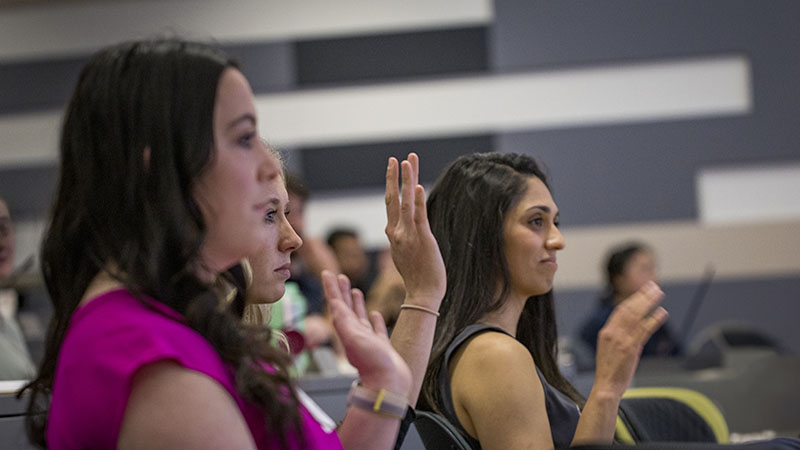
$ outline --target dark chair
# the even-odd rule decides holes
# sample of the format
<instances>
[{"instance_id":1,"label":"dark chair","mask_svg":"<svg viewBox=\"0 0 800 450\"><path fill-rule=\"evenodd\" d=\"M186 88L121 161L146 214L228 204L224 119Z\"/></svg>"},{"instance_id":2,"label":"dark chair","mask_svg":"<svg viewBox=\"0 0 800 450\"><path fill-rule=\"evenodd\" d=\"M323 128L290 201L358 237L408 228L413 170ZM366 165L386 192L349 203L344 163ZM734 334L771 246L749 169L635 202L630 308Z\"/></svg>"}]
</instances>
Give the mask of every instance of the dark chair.
<instances>
[{"instance_id":1,"label":"dark chair","mask_svg":"<svg viewBox=\"0 0 800 450\"><path fill-rule=\"evenodd\" d=\"M624 443L659 442L696 442L725 443L729 441L729 433L725 419L715 404L703 394L692 390L679 388L633 388L626 392L620 404L616 432L616 439Z\"/></svg>"},{"instance_id":2,"label":"dark chair","mask_svg":"<svg viewBox=\"0 0 800 450\"><path fill-rule=\"evenodd\" d=\"M427 450L474 450L455 427L440 415L431 412L421 411L417 410L414 425L426 449Z\"/></svg>"}]
</instances>

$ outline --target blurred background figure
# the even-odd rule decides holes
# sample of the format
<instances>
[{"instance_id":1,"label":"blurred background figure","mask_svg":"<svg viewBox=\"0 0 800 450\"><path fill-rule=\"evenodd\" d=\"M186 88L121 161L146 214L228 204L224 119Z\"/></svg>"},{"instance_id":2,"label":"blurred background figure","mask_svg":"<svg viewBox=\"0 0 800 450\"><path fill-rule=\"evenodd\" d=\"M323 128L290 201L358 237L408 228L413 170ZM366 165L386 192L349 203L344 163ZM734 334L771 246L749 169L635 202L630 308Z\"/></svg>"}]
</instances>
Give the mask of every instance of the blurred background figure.
<instances>
[{"instance_id":1,"label":"blurred background figure","mask_svg":"<svg viewBox=\"0 0 800 450\"><path fill-rule=\"evenodd\" d=\"M4 199L0 197L0 380L27 379L35 375L35 369L23 334L17 320L18 294L13 288L14 280L15 236L13 222L7 205Z\"/></svg>"},{"instance_id":2,"label":"blurred background figure","mask_svg":"<svg viewBox=\"0 0 800 450\"><path fill-rule=\"evenodd\" d=\"M614 247L610 252L605 265L606 271L606 288L599 300L597 307L581 326L579 332L581 341L587 345L592 351L596 351L598 333L617 304L637 291L649 281L657 281L657 264L655 255L651 249L643 243L635 242L629 242ZM675 356L680 354L682 350L666 323L654 333L643 349L642 356Z\"/></svg>"},{"instance_id":3,"label":"blurred background figure","mask_svg":"<svg viewBox=\"0 0 800 450\"><path fill-rule=\"evenodd\" d=\"M321 283L321 274L323 270L329 270L335 273L339 273L340 269L335 255L325 242L318 238L306 235L304 227L304 212L309 193L301 178L297 174L287 173L286 178L286 183L289 199L290 213L287 218L295 231L303 240L303 245L292 254L291 281L296 283L307 302L307 310L309 315L324 315L325 305Z\"/></svg>"},{"instance_id":4,"label":"blurred background figure","mask_svg":"<svg viewBox=\"0 0 800 450\"><path fill-rule=\"evenodd\" d=\"M366 295L366 301L367 309L378 311L382 316L390 332L393 328L396 322L400 312L400 307L403 303L406 295L406 291L402 277L398 271L392 260L390 249L385 249L378 254L377 259L377 274L369 290Z\"/></svg>"},{"instance_id":5,"label":"blurred background figure","mask_svg":"<svg viewBox=\"0 0 800 450\"><path fill-rule=\"evenodd\" d=\"M291 277L286 283L286 294L273 310L269 324L273 328L296 331L302 335L303 348L315 355L312 359L315 367L305 368L327 374L352 372L352 368L344 357L343 349L334 335L332 322L327 314L321 281L321 274L324 269L338 274L340 270L335 254L322 239L308 235L305 231L305 207L310 194L303 181L297 174L286 172L286 181L289 203L288 221L303 241L302 246L291 254ZM298 366L303 366L305 357L301 355L298 362ZM294 333L288 333L290 343Z\"/></svg>"},{"instance_id":6,"label":"blurred background figure","mask_svg":"<svg viewBox=\"0 0 800 450\"><path fill-rule=\"evenodd\" d=\"M362 243L356 230L352 228L341 227L333 229L328 235L326 242L333 251L342 273L348 276L351 281L353 287L361 289L365 293L369 291L371 283L371 268L370 259Z\"/></svg>"}]
</instances>

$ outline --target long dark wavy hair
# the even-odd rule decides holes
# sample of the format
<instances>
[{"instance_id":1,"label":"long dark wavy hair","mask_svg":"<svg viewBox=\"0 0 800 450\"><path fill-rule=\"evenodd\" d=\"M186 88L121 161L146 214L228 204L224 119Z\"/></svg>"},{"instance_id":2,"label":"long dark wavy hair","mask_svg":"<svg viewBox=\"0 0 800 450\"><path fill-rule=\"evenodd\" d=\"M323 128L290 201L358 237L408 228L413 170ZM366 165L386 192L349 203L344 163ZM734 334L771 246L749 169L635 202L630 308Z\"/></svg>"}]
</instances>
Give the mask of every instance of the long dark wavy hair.
<instances>
[{"instance_id":1,"label":"long dark wavy hair","mask_svg":"<svg viewBox=\"0 0 800 450\"><path fill-rule=\"evenodd\" d=\"M204 44L168 38L125 43L98 52L84 67L65 114L60 145L61 168L56 195L41 251L41 270L55 311L47 332L45 355L36 378L24 388L30 395L27 420L28 433L33 443L46 448L45 433L47 415L59 353L70 320L90 282L99 272L113 268L111 274L142 302L146 296L161 302L183 315L184 323L205 337L225 362L234 369L237 392L264 411L266 427L286 448L290 432L302 439L298 402L290 385L288 370L290 355L268 344L269 330L245 326L230 307L222 309L218 291L195 275L207 227L192 195L194 182L208 169L214 157L213 114L218 83L225 69L238 65L221 52ZM262 371L262 362L273 366L274 372Z\"/></svg>"},{"instance_id":2,"label":"long dark wavy hair","mask_svg":"<svg viewBox=\"0 0 800 450\"><path fill-rule=\"evenodd\" d=\"M520 154L483 153L461 156L449 165L439 177L427 201L428 218L444 260L447 276L447 289L440 308L441 315L436 327L433 347L422 390L422 402L440 414L443 403L438 391L438 381L441 372L449 370L444 365L444 355L447 348L456 336L468 326L479 322L486 314L499 309L504 303L510 291L510 276L504 250L503 227L507 214L516 205L527 190L527 180L531 177L539 178L549 188L546 176L533 158ZM530 351L537 366L548 382L582 407L584 399L559 371L557 364L557 332L552 291L528 299L521 315L515 337ZM498 279L502 289L497 292Z\"/></svg>"}]
</instances>

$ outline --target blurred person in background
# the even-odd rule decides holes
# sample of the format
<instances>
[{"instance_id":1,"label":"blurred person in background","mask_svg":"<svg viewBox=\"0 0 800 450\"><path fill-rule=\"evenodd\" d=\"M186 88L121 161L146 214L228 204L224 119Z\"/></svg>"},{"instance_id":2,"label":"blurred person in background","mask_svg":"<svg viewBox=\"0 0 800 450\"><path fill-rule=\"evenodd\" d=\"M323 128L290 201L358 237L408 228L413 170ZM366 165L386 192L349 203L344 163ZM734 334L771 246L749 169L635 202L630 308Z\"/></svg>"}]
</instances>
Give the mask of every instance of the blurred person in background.
<instances>
[{"instance_id":1,"label":"blurred person in background","mask_svg":"<svg viewBox=\"0 0 800 450\"><path fill-rule=\"evenodd\" d=\"M35 375L35 367L32 361L24 336L17 320L18 294L13 288L15 253L15 235L14 226L7 203L0 196L0 380L27 379Z\"/></svg>"},{"instance_id":2,"label":"blurred person in background","mask_svg":"<svg viewBox=\"0 0 800 450\"><path fill-rule=\"evenodd\" d=\"M614 308L621 302L640 289L650 281L657 281L657 262L653 250L644 244L637 242L630 242L615 246L610 252L605 265L606 288L599 300L596 308L584 322L579 331L580 340L588 346L592 351L596 353L598 335ZM642 357L655 356L675 356L680 354L682 350L678 341L672 334L666 323L655 331L645 345L642 353Z\"/></svg>"},{"instance_id":3,"label":"blurred person in background","mask_svg":"<svg viewBox=\"0 0 800 450\"><path fill-rule=\"evenodd\" d=\"M349 277L353 286L360 289L364 292L368 292L371 284L370 276L371 274L370 259L362 243L356 230L351 228L342 227L333 229L328 235L326 241L328 245L334 253L342 273Z\"/></svg>"},{"instance_id":4,"label":"blurred person in background","mask_svg":"<svg viewBox=\"0 0 800 450\"><path fill-rule=\"evenodd\" d=\"M296 174L286 172L286 187L289 198L290 213L287 217L294 230L302 239L304 243L291 257L291 277L288 282L295 284L306 303L305 337L307 346L315 347L321 345L331 345L333 340L332 326L326 311L321 281L321 274L323 270L328 270L334 273L339 273L340 269L334 253L323 240L307 235L304 225L305 221L305 207L310 195L302 179Z\"/></svg>"},{"instance_id":5,"label":"blurred person in background","mask_svg":"<svg viewBox=\"0 0 800 450\"><path fill-rule=\"evenodd\" d=\"M396 322L406 295L404 283L402 277L393 263L390 251L387 249L382 251L378 254L377 263L377 274L368 291L366 300L368 309L378 311L384 319L390 332L393 328Z\"/></svg>"}]
</instances>

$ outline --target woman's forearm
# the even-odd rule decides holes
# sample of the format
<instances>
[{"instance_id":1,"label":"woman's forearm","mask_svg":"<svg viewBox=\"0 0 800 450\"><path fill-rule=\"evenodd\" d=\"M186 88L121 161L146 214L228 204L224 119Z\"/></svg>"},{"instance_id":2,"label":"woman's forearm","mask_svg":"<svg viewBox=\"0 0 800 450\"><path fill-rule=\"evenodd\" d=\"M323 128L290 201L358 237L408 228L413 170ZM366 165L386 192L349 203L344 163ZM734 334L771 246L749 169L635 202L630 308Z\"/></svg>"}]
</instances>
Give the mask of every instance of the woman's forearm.
<instances>
[{"instance_id":1,"label":"woman's forearm","mask_svg":"<svg viewBox=\"0 0 800 450\"><path fill-rule=\"evenodd\" d=\"M381 415L350 405L344 419L338 429L339 438L345 450L388 450L394 448L400 423L400 419Z\"/></svg>"},{"instance_id":2,"label":"woman's forearm","mask_svg":"<svg viewBox=\"0 0 800 450\"><path fill-rule=\"evenodd\" d=\"M616 423L617 413L620 401L620 396L613 393L592 390L581 414L573 441L571 445L600 444L608 444L612 443L614 436Z\"/></svg>"},{"instance_id":3,"label":"woman's forearm","mask_svg":"<svg viewBox=\"0 0 800 450\"><path fill-rule=\"evenodd\" d=\"M436 325L437 317L429 312L413 309L403 309L399 315L391 336L392 345L407 363L411 371L412 377L408 400L411 407L416 407L417 402L429 360ZM436 299L432 301L417 299L407 296L405 300L405 304L424 305L438 309L438 304L442 299Z\"/></svg>"}]
</instances>

